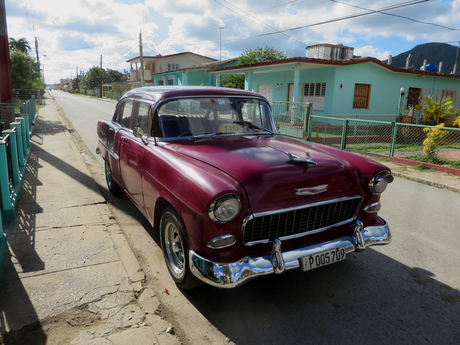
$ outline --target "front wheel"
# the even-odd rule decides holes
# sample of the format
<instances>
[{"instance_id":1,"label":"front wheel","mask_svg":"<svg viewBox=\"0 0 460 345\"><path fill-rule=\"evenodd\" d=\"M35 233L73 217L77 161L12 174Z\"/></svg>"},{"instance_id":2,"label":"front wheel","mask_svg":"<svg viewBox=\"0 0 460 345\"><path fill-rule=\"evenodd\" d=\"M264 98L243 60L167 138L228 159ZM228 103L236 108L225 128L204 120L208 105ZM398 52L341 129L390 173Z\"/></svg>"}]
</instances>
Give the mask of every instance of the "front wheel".
<instances>
[{"instance_id":1,"label":"front wheel","mask_svg":"<svg viewBox=\"0 0 460 345\"><path fill-rule=\"evenodd\" d=\"M121 190L117 183L112 179L112 174L109 162L106 159L105 162L105 173L106 181L108 189L111 193L115 195L120 193Z\"/></svg>"},{"instance_id":2,"label":"front wheel","mask_svg":"<svg viewBox=\"0 0 460 345\"><path fill-rule=\"evenodd\" d=\"M191 273L189 262L189 249L186 237L183 230L181 223L177 214L173 208L168 207L163 212L160 223L160 230L161 246L166 264L170 275L178 286L183 289L192 289L201 285L203 283Z\"/></svg>"}]
</instances>

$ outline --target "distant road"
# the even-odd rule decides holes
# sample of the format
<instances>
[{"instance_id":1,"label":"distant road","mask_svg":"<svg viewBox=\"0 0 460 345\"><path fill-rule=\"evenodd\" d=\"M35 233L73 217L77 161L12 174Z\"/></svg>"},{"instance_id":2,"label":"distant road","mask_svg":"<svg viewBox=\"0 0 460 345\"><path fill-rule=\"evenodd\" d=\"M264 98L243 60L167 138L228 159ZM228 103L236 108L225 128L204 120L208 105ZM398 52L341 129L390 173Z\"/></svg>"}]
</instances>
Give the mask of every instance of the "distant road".
<instances>
[{"instance_id":1,"label":"distant road","mask_svg":"<svg viewBox=\"0 0 460 345\"><path fill-rule=\"evenodd\" d=\"M91 97L69 94L69 93L57 90L54 90L49 92L54 99L58 102L90 151L94 153L97 145L97 134L96 129L98 120L103 119L111 120L114 113L116 102L109 100L103 100ZM103 164L103 160L99 155L95 155L99 163Z\"/></svg>"},{"instance_id":2,"label":"distant road","mask_svg":"<svg viewBox=\"0 0 460 345\"><path fill-rule=\"evenodd\" d=\"M207 286L191 291L180 291L172 282L164 265L161 251L158 246L158 235L125 196L115 197L104 194L115 216L138 258L147 277L146 286L153 286L164 308L164 315L175 327L185 344L223 344L215 327L233 342L243 345L282 344L460 344L460 227L459 222L460 194L397 178L383 195L381 216L387 220L392 231L393 242L386 246L369 248L362 253L349 254L345 261L305 273L298 271L287 272L281 276L269 276L255 280L233 290L222 290ZM111 119L114 109L114 102L67 94L60 91L51 91L90 150L93 154L96 146L96 124L99 119ZM95 174L98 183L105 186L102 172Z\"/></svg>"}]
</instances>

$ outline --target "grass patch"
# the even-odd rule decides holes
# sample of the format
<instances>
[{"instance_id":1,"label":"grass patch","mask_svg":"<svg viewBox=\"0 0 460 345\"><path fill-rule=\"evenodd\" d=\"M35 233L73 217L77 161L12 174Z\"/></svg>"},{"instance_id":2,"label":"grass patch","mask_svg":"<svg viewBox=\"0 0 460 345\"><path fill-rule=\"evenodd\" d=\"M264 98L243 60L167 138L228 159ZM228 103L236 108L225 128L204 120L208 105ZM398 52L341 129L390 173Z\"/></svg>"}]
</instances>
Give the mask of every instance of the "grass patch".
<instances>
[{"instance_id":1,"label":"grass patch","mask_svg":"<svg viewBox=\"0 0 460 345\"><path fill-rule=\"evenodd\" d=\"M412 166L412 169L422 171L426 171L431 170L422 163L420 163L414 166Z\"/></svg>"}]
</instances>

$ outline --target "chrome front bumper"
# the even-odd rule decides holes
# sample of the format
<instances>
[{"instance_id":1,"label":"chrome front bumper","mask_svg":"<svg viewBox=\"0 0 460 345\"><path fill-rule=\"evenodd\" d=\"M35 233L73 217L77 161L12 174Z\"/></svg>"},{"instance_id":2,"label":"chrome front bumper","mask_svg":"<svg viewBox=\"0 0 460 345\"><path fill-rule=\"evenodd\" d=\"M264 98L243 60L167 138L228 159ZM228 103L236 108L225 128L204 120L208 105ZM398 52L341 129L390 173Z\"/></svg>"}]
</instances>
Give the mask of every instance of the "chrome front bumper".
<instances>
[{"instance_id":1,"label":"chrome front bumper","mask_svg":"<svg viewBox=\"0 0 460 345\"><path fill-rule=\"evenodd\" d=\"M251 258L246 257L236 262L230 263L218 263L210 261L200 256L191 250L189 251L191 271L194 275L201 280L210 285L223 288L234 288L254 278L265 275L282 273L286 270L292 269L300 267L300 258L306 256L341 247L345 247L346 254L356 251L363 251L367 246L389 244L391 241L391 233L387 223L381 226L373 226L364 228L362 222L357 221L355 227L353 235L284 252L281 251L281 242L278 238L273 241L273 247L271 252L264 256Z\"/></svg>"}]
</instances>

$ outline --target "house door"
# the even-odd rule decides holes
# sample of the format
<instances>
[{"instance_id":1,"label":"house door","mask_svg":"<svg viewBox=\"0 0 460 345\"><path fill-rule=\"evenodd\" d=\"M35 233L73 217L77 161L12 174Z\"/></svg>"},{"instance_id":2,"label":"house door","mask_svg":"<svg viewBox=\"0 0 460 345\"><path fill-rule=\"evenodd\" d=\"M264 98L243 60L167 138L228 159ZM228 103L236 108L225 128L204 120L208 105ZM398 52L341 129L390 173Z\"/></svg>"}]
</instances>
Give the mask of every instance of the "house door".
<instances>
[{"instance_id":1,"label":"house door","mask_svg":"<svg viewBox=\"0 0 460 345\"><path fill-rule=\"evenodd\" d=\"M261 84L257 86L257 92L265 97L270 102L268 103L272 103L273 95L273 84Z\"/></svg>"},{"instance_id":2,"label":"house door","mask_svg":"<svg viewBox=\"0 0 460 345\"><path fill-rule=\"evenodd\" d=\"M294 90L294 85L293 83L289 83L288 86L288 102L293 102Z\"/></svg>"}]
</instances>

